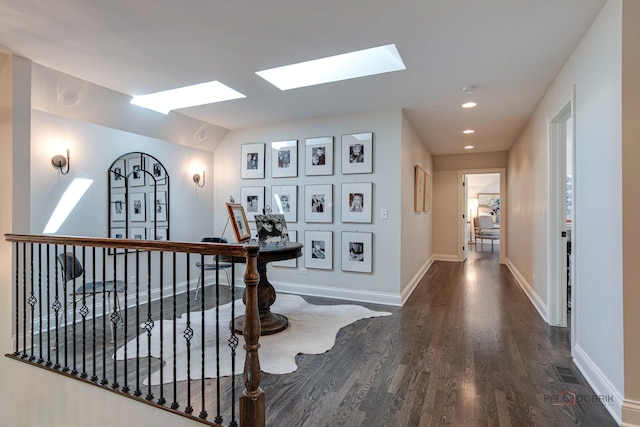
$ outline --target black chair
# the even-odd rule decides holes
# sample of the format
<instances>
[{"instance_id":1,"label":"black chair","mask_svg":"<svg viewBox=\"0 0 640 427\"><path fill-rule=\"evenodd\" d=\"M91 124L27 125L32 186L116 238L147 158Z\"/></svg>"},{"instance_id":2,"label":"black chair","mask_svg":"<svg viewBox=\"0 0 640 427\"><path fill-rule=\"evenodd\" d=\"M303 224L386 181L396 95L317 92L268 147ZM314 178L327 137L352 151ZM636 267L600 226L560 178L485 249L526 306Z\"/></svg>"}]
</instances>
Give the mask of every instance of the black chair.
<instances>
[{"instance_id":1,"label":"black chair","mask_svg":"<svg viewBox=\"0 0 640 427\"><path fill-rule=\"evenodd\" d=\"M233 264L228 262L209 263L205 263L197 262L196 265L197 268L206 271L213 271L217 270L224 271L226 275L229 288L231 287L231 279L229 271L233 266ZM226 238L218 237L205 237L201 239L201 242L214 243L226 243L228 242ZM198 277L198 281L195 294L193 299L197 301L198 297L199 290L201 283L202 275L199 271Z\"/></svg>"},{"instance_id":2,"label":"black chair","mask_svg":"<svg viewBox=\"0 0 640 427\"><path fill-rule=\"evenodd\" d=\"M93 281L84 283L80 280L74 280L83 275L84 269L79 260L70 252L58 254L57 258L60 265L63 279L66 283L75 281L79 285L74 289L68 291L72 299L67 304L82 301L83 297L106 293L106 297L109 319L112 319L111 295L114 291L117 293L124 293L126 286L125 282L121 280ZM124 321L120 315L121 309L119 297L115 298L115 309L120 321ZM113 326L113 322L109 321L112 339L114 335ZM58 329L63 316L61 313L58 319Z\"/></svg>"}]
</instances>

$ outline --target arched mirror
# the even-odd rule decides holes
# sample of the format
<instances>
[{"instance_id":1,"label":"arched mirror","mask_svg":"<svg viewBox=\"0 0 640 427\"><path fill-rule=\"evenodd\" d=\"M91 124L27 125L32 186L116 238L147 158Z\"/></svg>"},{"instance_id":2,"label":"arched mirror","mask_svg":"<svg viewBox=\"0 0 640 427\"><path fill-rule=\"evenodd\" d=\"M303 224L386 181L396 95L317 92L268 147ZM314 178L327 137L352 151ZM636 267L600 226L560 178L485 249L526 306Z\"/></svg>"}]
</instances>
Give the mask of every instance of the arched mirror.
<instances>
[{"instance_id":1,"label":"arched mirror","mask_svg":"<svg viewBox=\"0 0 640 427\"><path fill-rule=\"evenodd\" d=\"M170 236L169 229L169 176L163 164L156 158L148 154L140 152L132 152L121 156L112 163L108 171L109 194L109 210L108 217L109 237L114 238L148 240L169 240Z\"/></svg>"}]
</instances>

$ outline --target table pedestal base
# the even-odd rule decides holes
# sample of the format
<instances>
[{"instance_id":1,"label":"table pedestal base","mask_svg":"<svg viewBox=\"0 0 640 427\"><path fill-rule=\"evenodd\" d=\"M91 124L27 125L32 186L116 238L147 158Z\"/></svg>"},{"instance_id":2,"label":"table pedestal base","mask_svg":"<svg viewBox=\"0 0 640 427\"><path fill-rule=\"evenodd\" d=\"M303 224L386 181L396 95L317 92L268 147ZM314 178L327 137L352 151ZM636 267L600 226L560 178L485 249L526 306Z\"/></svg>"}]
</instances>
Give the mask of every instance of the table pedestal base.
<instances>
[{"instance_id":1,"label":"table pedestal base","mask_svg":"<svg viewBox=\"0 0 640 427\"><path fill-rule=\"evenodd\" d=\"M274 313L269 313L264 319L262 315L260 315L261 327L261 336L274 334L285 330L288 326L288 319L286 316ZM242 334L245 315L236 318L233 323L233 327L236 334Z\"/></svg>"},{"instance_id":2,"label":"table pedestal base","mask_svg":"<svg viewBox=\"0 0 640 427\"><path fill-rule=\"evenodd\" d=\"M259 262L257 266L258 273L260 274L260 280L257 286L257 294L259 315L261 324L261 336L273 334L283 331L288 327L288 320L286 316L271 312L270 308L276 299L276 293L274 287L269 283L266 273L267 270L266 263ZM230 327L234 330L236 334L242 334L245 316L243 315L234 319L231 323ZM246 305L246 288L242 296L242 300Z\"/></svg>"}]
</instances>

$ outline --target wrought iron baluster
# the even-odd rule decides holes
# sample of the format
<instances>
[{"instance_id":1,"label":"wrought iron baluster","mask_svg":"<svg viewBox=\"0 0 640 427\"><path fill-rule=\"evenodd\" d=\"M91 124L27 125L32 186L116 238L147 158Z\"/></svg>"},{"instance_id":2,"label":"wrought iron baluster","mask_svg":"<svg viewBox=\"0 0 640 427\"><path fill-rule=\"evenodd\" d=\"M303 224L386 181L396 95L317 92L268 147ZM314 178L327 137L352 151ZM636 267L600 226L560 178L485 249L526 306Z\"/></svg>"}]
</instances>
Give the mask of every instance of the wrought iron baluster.
<instances>
[{"instance_id":1,"label":"wrought iron baluster","mask_svg":"<svg viewBox=\"0 0 640 427\"><path fill-rule=\"evenodd\" d=\"M159 315L160 329L160 366L164 367L164 320L163 322L164 314L164 258L165 252L161 251L159 253L160 277L159 281L160 285L159 295L160 299ZM163 405L167 402L164 396L164 369L160 369L160 386L159 394L160 396L157 402L159 405Z\"/></svg>"},{"instance_id":2,"label":"wrought iron baluster","mask_svg":"<svg viewBox=\"0 0 640 427\"><path fill-rule=\"evenodd\" d=\"M70 374L76 375L78 374L77 365L77 351L76 347L77 339L76 320L77 298L77 279L75 269L75 262L72 266L73 275L72 294L72 304L73 308L72 317L72 360L73 368ZM77 257L76 250L76 246L73 246L72 250L74 261Z\"/></svg>"},{"instance_id":3,"label":"wrought iron baluster","mask_svg":"<svg viewBox=\"0 0 640 427\"><path fill-rule=\"evenodd\" d=\"M118 380L118 365L116 356L117 352L117 327L118 317L115 310L115 298L117 298L116 292L114 292L114 310L111 310L110 322L110 327L112 332L113 348L113 381L111 385L111 389L117 390L120 386ZM127 351L125 346L124 363L123 361L125 375L124 376L125 386L120 390L124 393L128 392L126 385L127 376L126 375L126 369ZM114 281L117 276L117 258L114 252L113 261L113 275ZM124 265L125 275L125 284L126 283L127 258L125 254L124 260L125 266ZM125 342L126 340L126 320L125 322ZM125 300L126 302L126 287L125 285ZM107 296L108 301L110 296ZM107 304L110 304L109 300ZM106 330L104 332L106 335Z\"/></svg>"},{"instance_id":4,"label":"wrought iron baluster","mask_svg":"<svg viewBox=\"0 0 640 427\"><path fill-rule=\"evenodd\" d=\"M239 340L235 332L235 328L231 327L231 335L229 341L229 345L231 349L231 378L235 378L236 368L235 360L236 356L236 352L239 342ZM231 380L231 419L229 427L237 427L236 415L236 392L235 381ZM235 319L235 262L232 258L231 277L231 320Z\"/></svg>"},{"instance_id":5,"label":"wrought iron baluster","mask_svg":"<svg viewBox=\"0 0 640 427\"><path fill-rule=\"evenodd\" d=\"M214 261L216 266L215 271L215 283L216 287L215 298L215 306L216 320L215 324L216 334L216 398L217 403L215 422L220 423L224 422L221 413L221 394L220 387L221 383L220 376L220 314L219 307L220 309L219 290L219 256L216 255Z\"/></svg>"},{"instance_id":6,"label":"wrought iron baluster","mask_svg":"<svg viewBox=\"0 0 640 427\"><path fill-rule=\"evenodd\" d=\"M55 360L54 368L57 369L61 368L59 357L59 346L60 348L59 340L60 336L59 331L59 327L61 320L62 313L60 313L60 309L63 307L60 301L59 290L59 285L58 254L58 245L54 245L54 273L55 277L54 281L55 287L55 296L53 306L54 311L55 315Z\"/></svg>"},{"instance_id":7,"label":"wrought iron baluster","mask_svg":"<svg viewBox=\"0 0 640 427\"><path fill-rule=\"evenodd\" d=\"M147 300L147 319L144 325L145 329L147 332L147 340L148 348L147 355L148 377L148 390L146 398L148 400L152 400L154 396L152 392L151 379L152 360L151 351L151 343L152 331L154 327L154 322L152 318L151 305L152 304L151 297L152 296L151 287L152 270L151 265L151 252L147 252L147 293L148 291Z\"/></svg>"},{"instance_id":8,"label":"wrought iron baluster","mask_svg":"<svg viewBox=\"0 0 640 427\"><path fill-rule=\"evenodd\" d=\"M82 318L82 367L81 378L86 378L88 375L86 369L86 358L87 360L86 351L86 318L89 314L89 310L86 303L86 290L87 282L86 278L87 274L86 269L86 253L85 246L82 246L81 253L82 251L82 263L84 271L82 277L82 305L80 309L80 314ZM94 283L94 291L95 289L95 281Z\"/></svg>"},{"instance_id":9,"label":"wrought iron baluster","mask_svg":"<svg viewBox=\"0 0 640 427\"><path fill-rule=\"evenodd\" d=\"M43 321L42 312L42 251L42 244L38 243L38 295L37 299L38 309L39 329L38 336L39 354L38 363L44 363L43 354L43 332L42 325Z\"/></svg>"},{"instance_id":10,"label":"wrought iron baluster","mask_svg":"<svg viewBox=\"0 0 640 427\"><path fill-rule=\"evenodd\" d=\"M206 394L205 385L206 385L205 380L206 377L205 372L205 334L205 304L206 296L205 292L204 271L205 262L204 255L200 254L200 261L199 282L201 285L201 354L201 410L199 417L203 419L206 419L208 415L205 409L205 398Z\"/></svg>"},{"instance_id":11,"label":"wrought iron baluster","mask_svg":"<svg viewBox=\"0 0 640 427\"><path fill-rule=\"evenodd\" d=\"M186 341L187 359L187 405L184 412L190 414L193 412L193 408L191 404L191 340L194 334L191 324L190 301L191 301L190 288L190 253L187 253L186 260L186 276L187 274L186 282L187 320L185 331L182 333Z\"/></svg>"},{"instance_id":12,"label":"wrought iron baluster","mask_svg":"<svg viewBox=\"0 0 640 427\"><path fill-rule=\"evenodd\" d=\"M123 262L124 263L123 270L125 287L124 288L124 314L121 313L119 309L119 300L114 288L113 297L114 308L112 311L112 321L111 325L113 333L114 353L115 354L117 347L117 340L118 322L122 322L123 326L124 358L122 363L123 365L123 384L122 391L128 394L130 390L128 378L128 366L127 362L128 358L128 349L127 345L128 339L128 312L127 308L128 300L128 275L129 269L128 262L127 249L124 249ZM116 261L117 257L114 251L114 264L113 281L117 280L117 265ZM114 358L114 366L117 362L115 356Z\"/></svg>"},{"instance_id":13,"label":"wrought iron baluster","mask_svg":"<svg viewBox=\"0 0 640 427\"><path fill-rule=\"evenodd\" d=\"M107 312L105 311L107 307L106 300L106 292L102 292L102 305L103 309L102 322L102 379L100 382L101 385L107 385L108 383L107 375L106 371L107 367L106 343L107 327ZM104 246L102 249L102 276L103 280L106 280L106 270L107 250ZM116 249L113 249L114 253L114 260L116 257Z\"/></svg>"},{"instance_id":14,"label":"wrought iron baluster","mask_svg":"<svg viewBox=\"0 0 640 427\"><path fill-rule=\"evenodd\" d=\"M176 252L173 252L173 269L172 267L173 275L172 285L173 301L173 313L172 317L173 327L173 337L172 335L173 343L173 401L170 407L175 410L179 408L179 404L177 400L177 327L176 323L177 313L177 277L176 273L177 267L177 259Z\"/></svg>"},{"instance_id":15,"label":"wrought iron baluster","mask_svg":"<svg viewBox=\"0 0 640 427\"><path fill-rule=\"evenodd\" d=\"M94 245L91 249L92 251L92 274L94 285L92 296L92 357L93 365L92 372L91 381L95 382L99 379L96 374L97 364L96 357L97 359L96 350L96 289L95 285L97 277L96 274L96 249ZM102 276L103 289L102 294L104 294L105 290L106 282ZM104 307L103 305L103 318L104 316ZM104 264L104 258L103 261Z\"/></svg>"},{"instance_id":16,"label":"wrought iron baluster","mask_svg":"<svg viewBox=\"0 0 640 427\"><path fill-rule=\"evenodd\" d=\"M64 361L63 372L69 371L68 354L68 314L68 289L67 274L66 272L68 267L64 264L63 279L63 307L64 337L64 341L63 345L64 351ZM63 254L67 254L67 246L66 243L63 247ZM64 261L66 265L66 261Z\"/></svg>"},{"instance_id":17,"label":"wrought iron baluster","mask_svg":"<svg viewBox=\"0 0 640 427\"><path fill-rule=\"evenodd\" d=\"M139 335L138 330L140 323L140 303L139 298L140 294L139 285L140 281L139 268L139 257L140 251L136 249L135 256L135 275L136 279L135 288L136 313L135 314L136 336L135 340L136 344L136 354L135 363L136 367L135 384L136 390L135 388L134 395L139 396L143 393L140 389L140 333Z\"/></svg>"},{"instance_id":18,"label":"wrought iron baluster","mask_svg":"<svg viewBox=\"0 0 640 427\"><path fill-rule=\"evenodd\" d=\"M51 355L51 327L50 322L51 318L50 307L51 302L50 301L50 246L48 243L46 246L46 268L47 272L46 279L46 289L47 323L47 359L46 366L52 366Z\"/></svg>"},{"instance_id":19,"label":"wrought iron baluster","mask_svg":"<svg viewBox=\"0 0 640 427\"><path fill-rule=\"evenodd\" d=\"M29 298L26 300L30 307L30 355L29 360L31 361L35 360L34 351L35 351L34 336L34 324L35 318L34 314L35 310L36 299L34 295L34 252L33 243L30 246L30 280L29 278L30 286L30 293ZM26 292L25 297L26 299Z\"/></svg>"}]
</instances>

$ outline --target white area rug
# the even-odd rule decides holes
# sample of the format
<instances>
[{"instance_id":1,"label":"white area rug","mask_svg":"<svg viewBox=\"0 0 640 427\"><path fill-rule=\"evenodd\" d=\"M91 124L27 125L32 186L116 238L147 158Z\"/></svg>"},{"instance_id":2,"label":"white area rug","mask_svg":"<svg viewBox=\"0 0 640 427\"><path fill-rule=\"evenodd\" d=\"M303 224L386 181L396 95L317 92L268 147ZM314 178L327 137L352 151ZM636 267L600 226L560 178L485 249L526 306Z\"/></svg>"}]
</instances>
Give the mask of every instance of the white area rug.
<instances>
[{"instance_id":1,"label":"white area rug","mask_svg":"<svg viewBox=\"0 0 640 427\"><path fill-rule=\"evenodd\" d=\"M343 327L360 319L392 315L388 312L377 312L358 305L314 305L307 303L300 295L278 294L271 311L289 317L289 328L279 333L260 337L259 358L262 372L281 374L294 372L297 368L294 357L298 354L322 354L334 347L336 334ZM220 307L220 377L231 375L231 350L227 343L231 335L228 326L231 319L231 302ZM205 377L216 378L215 309L205 311ZM192 312L190 319L192 329L190 375L191 379L201 379L202 318L200 312ZM187 327L187 314L176 320L177 349L176 358L176 377L178 381L187 380L187 347L183 334ZM173 321L163 320L164 363L162 382L168 383L173 381ZM151 356L160 358L160 324L155 322L151 338ZM236 351L236 374L241 374L244 366L244 338L238 334L239 344ZM139 337L139 355L146 358L148 346L147 332L143 330ZM136 338L126 344L128 358L136 357ZM152 385L160 384L160 370L152 373L150 380ZM245 307L240 298L236 302L236 316L243 314ZM124 359L124 346L117 350L116 357L119 361Z\"/></svg>"}]
</instances>

